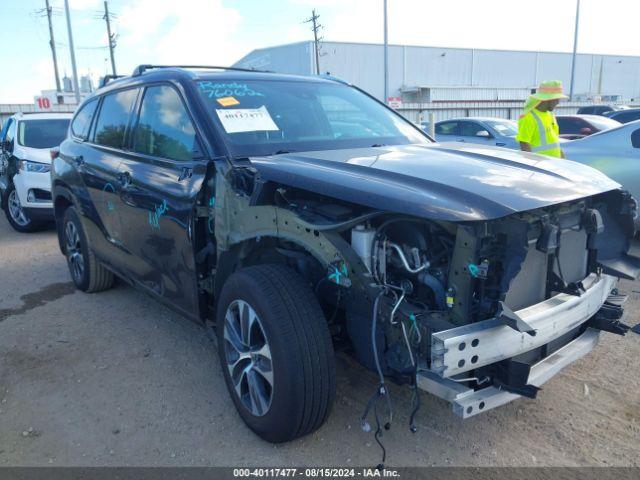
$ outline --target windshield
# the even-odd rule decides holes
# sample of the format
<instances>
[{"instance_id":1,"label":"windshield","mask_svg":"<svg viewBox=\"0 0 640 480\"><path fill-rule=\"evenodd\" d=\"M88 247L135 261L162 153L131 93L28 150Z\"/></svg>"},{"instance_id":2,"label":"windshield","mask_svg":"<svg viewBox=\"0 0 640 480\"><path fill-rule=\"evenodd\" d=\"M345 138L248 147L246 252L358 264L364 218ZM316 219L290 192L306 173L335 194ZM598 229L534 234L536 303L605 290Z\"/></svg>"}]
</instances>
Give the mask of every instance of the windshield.
<instances>
[{"instance_id":1,"label":"windshield","mask_svg":"<svg viewBox=\"0 0 640 480\"><path fill-rule=\"evenodd\" d=\"M301 151L326 150L391 145L431 143L428 138L410 123L356 89L340 84L306 81L242 81L217 82L211 81L197 81L198 88L212 118L219 127L234 155L240 157L258 156Z\"/></svg>"},{"instance_id":2,"label":"windshield","mask_svg":"<svg viewBox=\"0 0 640 480\"><path fill-rule=\"evenodd\" d=\"M486 123L500 134L504 136L513 137L517 136L518 130L518 126L516 122L504 120L502 121L491 120L487 120Z\"/></svg>"},{"instance_id":3,"label":"windshield","mask_svg":"<svg viewBox=\"0 0 640 480\"><path fill-rule=\"evenodd\" d=\"M23 146L33 148L41 149L52 148L60 145L66 137L70 119L47 119L45 120L24 120L19 123L18 134L18 143Z\"/></svg>"}]
</instances>

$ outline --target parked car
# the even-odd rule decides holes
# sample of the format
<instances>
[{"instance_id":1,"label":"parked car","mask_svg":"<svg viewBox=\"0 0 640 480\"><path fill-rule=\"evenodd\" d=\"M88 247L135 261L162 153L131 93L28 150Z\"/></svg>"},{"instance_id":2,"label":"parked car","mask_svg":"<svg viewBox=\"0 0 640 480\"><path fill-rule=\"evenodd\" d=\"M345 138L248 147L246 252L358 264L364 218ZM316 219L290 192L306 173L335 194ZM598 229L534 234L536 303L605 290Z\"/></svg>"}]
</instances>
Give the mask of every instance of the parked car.
<instances>
[{"instance_id":1,"label":"parked car","mask_svg":"<svg viewBox=\"0 0 640 480\"><path fill-rule=\"evenodd\" d=\"M572 140L584 137L601 131L610 129L620 125L620 122L608 118L603 116L595 115L557 115L556 118L560 131L560 137L568 140Z\"/></svg>"},{"instance_id":2,"label":"parked car","mask_svg":"<svg viewBox=\"0 0 640 480\"><path fill-rule=\"evenodd\" d=\"M52 168L54 207L60 246L77 289L90 293L108 289L117 275L193 320L215 328L224 378L239 415L256 434L271 442L284 442L312 432L327 420L335 394L336 380L332 339L349 346L356 359L379 375L369 408L388 399L387 380L416 386L452 402L455 414L467 418L523 396L533 397L544 382L594 348L601 330L622 334L629 328L618 321L623 312L612 293L619 277L636 278L640 270L640 259L628 254L636 203L601 172L571 162L486 146L458 144L458 148L433 143L417 126L357 88L336 80L230 69L192 69L144 66L96 91L80 105Z\"/></svg>"},{"instance_id":3,"label":"parked car","mask_svg":"<svg viewBox=\"0 0 640 480\"><path fill-rule=\"evenodd\" d=\"M45 223L53 223L53 210L50 179L50 166L51 162L50 149L57 146L66 138L68 126L72 115L68 113L42 113L30 114L16 113L6 121L0 135L0 195L3 209L11 226L19 232L30 232L37 229Z\"/></svg>"},{"instance_id":4,"label":"parked car","mask_svg":"<svg viewBox=\"0 0 640 480\"><path fill-rule=\"evenodd\" d=\"M610 112L606 114L607 117L617 121L621 123L628 123L633 121L640 120L640 108L633 109L629 109L617 111Z\"/></svg>"},{"instance_id":5,"label":"parked car","mask_svg":"<svg viewBox=\"0 0 640 480\"><path fill-rule=\"evenodd\" d=\"M562 147L568 159L588 165L601 171L614 180L618 182L633 195L636 199L640 199L640 171L639 167L640 161L640 120L622 125L616 128L598 133L585 138L566 143Z\"/></svg>"},{"instance_id":6,"label":"parked car","mask_svg":"<svg viewBox=\"0 0 640 480\"><path fill-rule=\"evenodd\" d=\"M605 115L611 112L624 110L629 108L628 106L620 105L599 104L597 105L586 106L578 108L577 114L603 115Z\"/></svg>"},{"instance_id":7,"label":"parked car","mask_svg":"<svg viewBox=\"0 0 640 480\"><path fill-rule=\"evenodd\" d=\"M435 123L435 129L436 141L441 142L464 142L492 146L496 146L514 149L519 149L519 145L515 138L517 134L518 127L516 122L497 118L469 117L441 121Z\"/></svg>"}]
</instances>

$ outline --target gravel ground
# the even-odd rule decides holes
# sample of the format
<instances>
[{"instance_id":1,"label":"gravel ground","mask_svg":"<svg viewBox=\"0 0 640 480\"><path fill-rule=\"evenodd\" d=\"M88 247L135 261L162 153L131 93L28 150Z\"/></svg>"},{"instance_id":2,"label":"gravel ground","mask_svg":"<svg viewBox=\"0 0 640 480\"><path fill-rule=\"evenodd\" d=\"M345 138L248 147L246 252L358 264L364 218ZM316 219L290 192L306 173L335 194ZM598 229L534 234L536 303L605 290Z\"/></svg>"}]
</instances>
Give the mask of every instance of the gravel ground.
<instances>
[{"instance_id":1,"label":"gravel ground","mask_svg":"<svg viewBox=\"0 0 640 480\"><path fill-rule=\"evenodd\" d=\"M29 466L205 466L376 465L381 455L372 435L361 431L358 420L376 384L376 378L342 354L338 355L338 392L332 415L324 426L314 434L285 445L274 446L257 438L240 420L227 393L214 348L203 329L121 282L108 292L90 295L74 291L53 230L27 235L13 232L2 215L0 222L0 465ZM548 382L535 400L523 399L465 421L454 416L445 402L425 394L417 419L418 433L409 432L410 392L400 387L390 388L397 415L392 429L383 436L390 466L449 465L484 466L577 466L640 466L640 336L632 333L623 338L605 333L595 351ZM634 325L640 321L640 284L625 283L621 286L633 295L627 307L627 323Z\"/></svg>"}]
</instances>

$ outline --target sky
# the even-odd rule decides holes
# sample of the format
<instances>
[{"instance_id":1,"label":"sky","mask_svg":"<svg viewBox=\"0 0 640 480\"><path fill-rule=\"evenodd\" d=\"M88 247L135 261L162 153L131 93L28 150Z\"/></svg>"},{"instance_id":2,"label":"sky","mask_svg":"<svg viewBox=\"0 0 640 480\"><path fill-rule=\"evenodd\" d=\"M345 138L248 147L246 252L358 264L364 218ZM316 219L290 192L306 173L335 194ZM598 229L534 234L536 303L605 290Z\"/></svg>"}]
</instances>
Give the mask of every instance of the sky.
<instances>
[{"instance_id":1,"label":"sky","mask_svg":"<svg viewBox=\"0 0 640 480\"><path fill-rule=\"evenodd\" d=\"M313 39L310 25L304 22L315 8L322 26L321 35L328 41L350 41L368 43L383 43L383 0L109 0L109 8L115 15L112 27L117 36L115 54L118 73L130 73L136 65L144 63L231 65L253 49ZM576 0L388 0L389 42L394 44L552 51L572 51ZM0 0L0 43L2 50L3 67L0 76L0 103L31 103L41 90L55 87L46 15L41 14L46 0ZM640 2L636 0L581 0L578 52L640 56L637 21L640 16ZM106 26L103 19L103 0L69 0L79 75L90 73L95 79L110 72ZM54 30L61 75L72 73L63 0L49 0L54 9Z\"/></svg>"}]
</instances>

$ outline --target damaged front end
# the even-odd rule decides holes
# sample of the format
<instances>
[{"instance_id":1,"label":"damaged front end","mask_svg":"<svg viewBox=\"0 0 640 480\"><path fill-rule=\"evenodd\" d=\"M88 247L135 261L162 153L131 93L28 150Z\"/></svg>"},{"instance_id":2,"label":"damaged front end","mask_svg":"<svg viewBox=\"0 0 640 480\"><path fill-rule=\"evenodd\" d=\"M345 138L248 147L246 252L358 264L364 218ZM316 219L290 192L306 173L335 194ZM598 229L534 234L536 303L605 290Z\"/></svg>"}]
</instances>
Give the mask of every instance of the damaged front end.
<instances>
[{"instance_id":1,"label":"damaged front end","mask_svg":"<svg viewBox=\"0 0 640 480\"><path fill-rule=\"evenodd\" d=\"M431 221L401 216L375 218L351 229L351 245L366 267L369 286L378 292L374 315L356 302L346 309L346 326L357 357L362 363L384 375L416 386L451 402L455 413L466 418L506 403L520 396L535 397L542 384L568 365L591 351L597 342L601 330L623 335L629 328L620 321L625 297L616 291L618 278L635 279L640 272L640 258L631 249L636 211L635 201L624 191L613 190L595 196L486 221L466 222Z\"/></svg>"}]
</instances>

